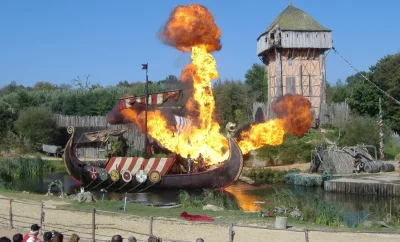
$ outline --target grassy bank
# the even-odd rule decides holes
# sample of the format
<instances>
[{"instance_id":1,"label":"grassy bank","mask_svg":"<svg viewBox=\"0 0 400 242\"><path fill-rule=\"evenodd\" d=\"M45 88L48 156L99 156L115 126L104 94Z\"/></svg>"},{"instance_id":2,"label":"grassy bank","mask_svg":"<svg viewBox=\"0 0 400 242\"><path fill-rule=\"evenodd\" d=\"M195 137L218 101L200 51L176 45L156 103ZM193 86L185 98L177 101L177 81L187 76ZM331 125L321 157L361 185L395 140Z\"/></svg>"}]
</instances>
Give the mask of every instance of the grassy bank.
<instances>
[{"instance_id":1,"label":"grassy bank","mask_svg":"<svg viewBox=\"0 0 400 242\"><path fill-rule=\"evenodd\" d=\"M8 184L14 180L34 177L39 176L46 173L60 171L65 170L64 165L61 161L45 160L41 159L39 155L34 157L7 157L0 159L0 187L7 187Z\"/></svg>"},{"instance_id":2,"label":"grassy bank","mask_svg":"<svg viewBox=\"0 0 400 242\"><path fill-rule=\"evenodd\" d=\"M284 216L293 217L294 213L292 214L293 211L300 211L297 215L297 219L302 220L307 223L310 223L322 226L337 227L364 228L364 223L367 221L371 221L372 226L377 227L376 221L383 221L388 225L394 228L400 228L400 205L392 203L388 206L370 205L364 209L369 213L355 212L345 212L339 207L326 201L322 197L314 196L297 196L288 190L275 190L274 194L268 196L265 200L267 205L266 207L268 211L280 211Z\"/></svg>"}]
</instances>

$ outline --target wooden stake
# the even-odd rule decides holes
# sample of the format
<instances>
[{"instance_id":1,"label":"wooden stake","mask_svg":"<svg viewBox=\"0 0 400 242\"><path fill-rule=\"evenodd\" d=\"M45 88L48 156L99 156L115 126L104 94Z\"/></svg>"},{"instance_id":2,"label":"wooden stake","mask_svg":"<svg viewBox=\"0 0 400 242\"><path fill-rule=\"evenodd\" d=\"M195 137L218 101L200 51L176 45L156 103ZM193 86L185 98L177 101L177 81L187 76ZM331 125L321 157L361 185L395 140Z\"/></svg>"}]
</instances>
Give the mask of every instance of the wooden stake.
<instances>
[{"instance_id":1,"label":"wooden stake","mask_svg":"<svg viewBox=\"0 0 400 242\"><path fill-rule=\"evenodd\" d=\"M308 230L306 229L304 229L305 235L305 241L308 242L309 242Z\"/></svg>"},{"instance_id":2,"label":"wooden stake","mask_svg":"<svg viewBox=\"0 0 400 242\"><path fill-rule=\"evenodd\" d=\"M229 242L233 242L234 236L233 225L232 223L229 227Z\"/></svg>"},{"instance_id":3,"label":"wooden stake","mask_svg":"<svg viewBox=\"0 0 400 242\"><path fill-rule=\"evenodd\" d=\"M44 204L42 201L41 205L40 216L40 226L42 229L41 228L40 231L41 236L43 234L42 230L43 232L43 228L42 228L44 219Z\"/></svg>"},{"instance_id":4,"label":"wooden stake","mask_svg":"<svg viewBox=\"0 0 400 242\"><path fill-rule=\"evenodd\" d=\"M153 235L153 218L151 215L150 219L149 232L149 233L152 237Z\"/></svg>"},{"instance_id":5,"label":"wooden stake","mask_svg":"<svg viewBox=\"0 0 400 242\"><path fill-rule=\"evenodd\" d=\"M9 209L10 223L10 228L13 229L13 218L12 209L12 205L13 199L10 199L9 202L9 206L10 204Z\"/></svg>"},{"instance_id":6,"label":"wooden stake","mask_svg":"<svg viewBox=\"0 0 400 242\"><path fill-rule=\"evenodd\" d=\"M97 209L93 208L92 213L92 241L95 242L95 230L96 226L95 219L96 210Z\"/></svg>"}]
</instances>

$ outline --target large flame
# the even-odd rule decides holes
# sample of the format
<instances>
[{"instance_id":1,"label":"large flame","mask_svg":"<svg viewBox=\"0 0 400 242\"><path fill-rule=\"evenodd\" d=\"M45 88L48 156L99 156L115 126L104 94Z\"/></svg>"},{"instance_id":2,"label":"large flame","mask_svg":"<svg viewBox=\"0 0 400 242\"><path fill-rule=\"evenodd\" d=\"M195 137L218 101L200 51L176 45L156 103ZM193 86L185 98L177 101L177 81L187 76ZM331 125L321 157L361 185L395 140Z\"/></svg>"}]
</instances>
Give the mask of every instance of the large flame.
<instances>
[{"instance_id":1,"label":"large flame","mask_svg":"<svg viewBox=\"0 0 400 242\"><path fill-rule=\"evenodd\" d=\"M214 120L215 102L212 91L211 81L219 76L216 67L216 62L211 52L221 49L220 36L221 31L215 23L212 15L205 6L197 4L192 4L187 6L179 6L175 8L159 36L163 42L183 52L191 51L192 62L183 69L181 78L184 82L193 83L193 95L186 104L186 109L198 114L194 117L187 113L186 117L192 121L192 125L184 132L177 134L169 124L167 120L159 110L148 112L147 126L149 135L160 142L165 148L184 157L188 156L197 157L200 152L209 164L225 161L229 155L228 141L220 132L220 125ZM264 145L281 145L285 132L291 132L298 135L303 135L311 126L312 116L310 112L310 102L302 96L296 95L287 95L274 102L274 111L279 115L277 119L254 125L247 131L242 132L239 146L245 154ZM136 123L142 131L145 124L143 111L139 113L134 109L125 109L120 112L124 119Z\"/></svg>"}]
</instances>

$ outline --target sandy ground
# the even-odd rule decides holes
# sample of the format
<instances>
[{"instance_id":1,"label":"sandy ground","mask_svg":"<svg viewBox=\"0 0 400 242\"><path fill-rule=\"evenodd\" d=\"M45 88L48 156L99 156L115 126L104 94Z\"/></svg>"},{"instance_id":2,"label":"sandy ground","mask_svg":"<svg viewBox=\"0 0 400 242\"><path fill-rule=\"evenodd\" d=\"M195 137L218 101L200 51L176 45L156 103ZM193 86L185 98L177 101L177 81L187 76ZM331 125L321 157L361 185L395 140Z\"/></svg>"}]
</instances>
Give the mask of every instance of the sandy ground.
<instances>
[{"instance_id":1,"label":"sandy ground","mask_svg":"<svg viewBox=\"0 0 400 242\"><path fill-rule=\"evenodd\" d=\"M229 225L205 224L199 224L187 222L182 220L166 221L161 218L156 218L153 223L153 233L165 241L179 240L182 241L195 241L197 237L202 237L207 242L219 242L228 241ZM55 201L45 201L45 220L43 224L44 231L55 230L62 232L67 238L74 232L80 235L83 241L90 241L92 216L90 213L55 210L57 206L63 204L63 202ZM113 234L120 234L126 238L133 235L140 241L146 241L148 237L137 233L149 234L149 219L130 216L118 215L98 211L96 214L96 239L100 241L110 239ZM40 207L38 203L32 204L20 203L17 201L13 203L14 227L20 228L16 230L9 229L9 201L0 199L0 235L10 237L17 232L26 233L32 223L40 223L39 219ZM304 232L295 232L288 230L273 230L250 228L234 227L235 234L234 241L268 241L275 242L282 241L299 242L306 241ZM345 233L309 232L309 242L349 241L360 242L386 241L389 242L400 241L400 235Z\"/></svg>"}]
</instances>

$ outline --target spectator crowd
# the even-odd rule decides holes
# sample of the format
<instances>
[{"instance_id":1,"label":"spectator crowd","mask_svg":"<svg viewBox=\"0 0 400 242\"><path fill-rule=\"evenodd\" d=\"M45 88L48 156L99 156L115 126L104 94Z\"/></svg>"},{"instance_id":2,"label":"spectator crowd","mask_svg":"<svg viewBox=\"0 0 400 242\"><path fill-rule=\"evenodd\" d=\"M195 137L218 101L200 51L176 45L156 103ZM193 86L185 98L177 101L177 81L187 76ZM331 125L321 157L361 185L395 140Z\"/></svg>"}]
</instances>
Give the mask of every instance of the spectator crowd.
<instances>
[{"instance_id":1,"label":"spectator crowd","mask_svg":"<svg viewBox=\"0 0 400 242\"><path fill-rule=\"evenodd\" d=\"M30 232L24 235L18 233L14 235L11 239L7 237L1 237L0 242L64 242L64 237L62 233L56 231L46 232L43 235L43 241L39 236L40 231L41 227L34 223L31 227ZM137 242L136 238L132 236L128 238L124 238L120 235L115 235L111 238L111 242L124 242ZM80 238L77 234L73 233L69 238L68 242L79 242ZM150 236L147 241L150 242L162 242L162 239L154 236ZM198 238L195 242L204 242L204 239Z\"/></svg>"}]
</instances>

